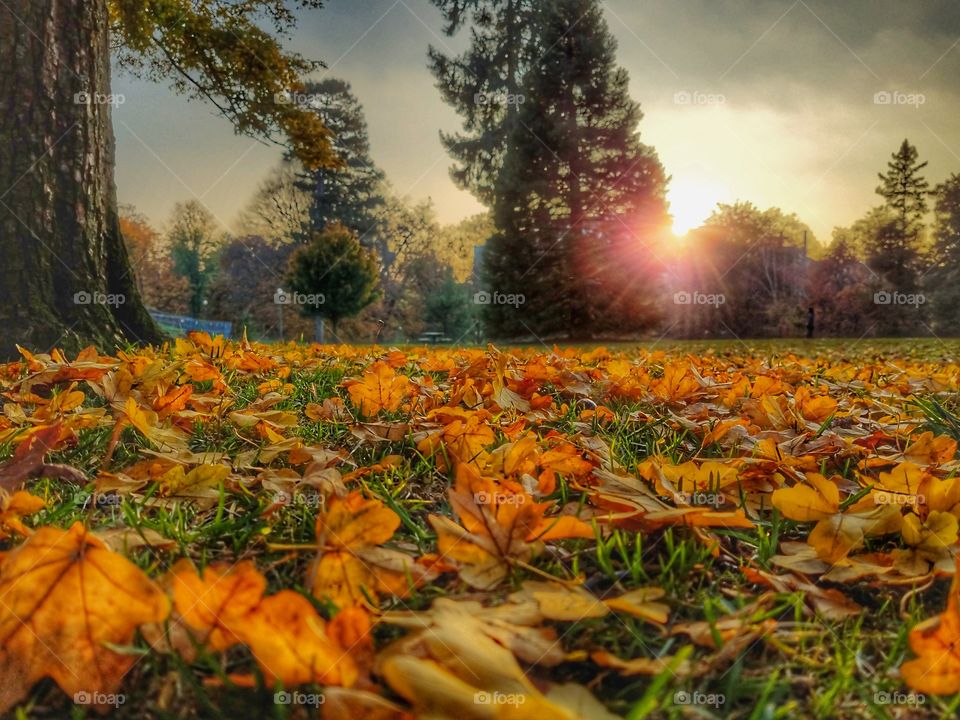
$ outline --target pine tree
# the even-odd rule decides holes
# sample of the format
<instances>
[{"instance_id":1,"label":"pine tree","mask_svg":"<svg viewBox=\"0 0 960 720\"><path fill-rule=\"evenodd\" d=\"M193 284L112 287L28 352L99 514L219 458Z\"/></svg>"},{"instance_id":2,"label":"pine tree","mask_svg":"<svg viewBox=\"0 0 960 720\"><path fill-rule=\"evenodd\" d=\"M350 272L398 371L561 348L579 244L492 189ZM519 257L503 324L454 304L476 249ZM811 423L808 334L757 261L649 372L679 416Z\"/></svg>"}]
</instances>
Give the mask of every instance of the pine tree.
<instances>
[{"instance_id":1,"label":"pine tree","mask_svg":"<svg viewBox=\"0 0 960 720\"><path fill-rule=\"evenodd\" d=\"M883 335L897 336L923 334L924 330L922 307L918 304L906 304L881 302L888 297L915 296L919 294L921 253L921 238L924 227L923 221L928 209L929 185L921 173L928 163L918 161L918 150L905 139L888 163L888 172L877 175L882 182L875 191L885 199L889 220L878 226L872 236L867 238L865 250L866 263L875 275L875 291L877 299L874 316L876 333Z\"/></svg>"},{"instance_id":2,"label":"pine tree","mask_svg":"<svg viewBox=\"0 0 960 720\"><path fill-rule=\"evenodd\" d=\"M430 67L443 97L463 118L463 132L455 134L441 134L442 142L457 163L450 173L459 186L472 192L483 204L492 205L496 181L503 166L509 137L516 124L518 107L523 100L522 80L536 51L531 26L537 3L533 0L431 0L441 11L445 21L445 33L452 36L470 22L472 43L460 56L450 57L431 46L429 51Z\"/></svg>"},{"instance_id":3,"label":"pine tree","mask_svg":"<svg viewBox=\"0 0 960 720\"><path fill-rule=\"evenodd\" d=\"M302 176L299 186L310 194L312 199L309 210L310 226L313 230L322 230L334 223L340 223L360 238L361 244L370 247L378 241L376 212L384 202L382 191L384 175L371 159L367 126L362 107L346 81L330 78L317 83L306 83L301 94L294 94L290 98L315 111L323 123L333 133L332 147L342 163L337 167L324 167Z\"/></svg>"},{"instance_id":4,"label":"pine tree","mask_svg":"<svg viewBox=\"0 0 960 720\"><path fill-rule=\"evenodd\" d=\"M877 174L882 183L875 191L886 200L887 206L896 213L900 231L905 240L910 237L916 237L922 228L922 222L928 208L929 183L921 176L921 171L927 166L927 162L918 163L918 151L906 138L888 163L888 172Z\"/></svg>"},{"instance_id":5,"label":"pine tree","mask_svg":"<svg viewBox=\"0 0 960 720\"><path fill-rule=\"evenodd\" d=\"M496 231L486 251L488 291L509 295L523 294L526 301L522 309L492 301L485 316L491 330L498 336L563 334L584 337L602 329L633 330L651 323L650 274L645 244L666 218L664 195L666 177L655 152L638 140L637 127L643 113L628 94L628 74L615 63L616 44L606 25L598 0L560 0L539 4L530 24L540 56L524 75L516 124L509 129L503 166L496 179L493 212Z\"/></svg>"},{"instance_id":6,"label":"pine tree","mask_svg":"<svg viewBox=\"0 0 960 720\"><path fill-rule=\"evenodd\" d=\"M955 173L935 188L934 216L935 220L932 256L935 265L928 278L928 285L930 289L932 312L937 333L955 335L960 334L960 316L956 313L960 302L960 174Z\"/></svg>"}]
</instances>

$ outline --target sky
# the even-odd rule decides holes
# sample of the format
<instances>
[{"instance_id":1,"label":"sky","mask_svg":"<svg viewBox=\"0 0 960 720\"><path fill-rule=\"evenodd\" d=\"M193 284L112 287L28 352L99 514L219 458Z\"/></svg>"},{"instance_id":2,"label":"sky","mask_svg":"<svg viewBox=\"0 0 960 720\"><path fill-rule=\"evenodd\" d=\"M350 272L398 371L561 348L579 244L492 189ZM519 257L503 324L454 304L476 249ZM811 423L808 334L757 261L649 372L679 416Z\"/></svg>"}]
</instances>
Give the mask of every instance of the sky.
<instances>
[{"instance_id":1,"label":"sky","mask_svg":"<svg viewBox=\"0 0 960 720\"><path fill-rule=\"evenodd\" d=\"M672 181L668 191L678 233L699 224L717 202L749 201L762 208L775 206L798 215L821 241L829 241L833 227L851 224L879 202L877 174L905 137L918 147L929 181L937 184L960 167L960 2L949 0L607 0L603 4L606 22L618 43L618 62L629 72L631 93L645 114L638 128L642 141L656 149ZM448 173L451 162L440 142L440 131L456 131L460 118L441 99L427 66L428 45L452 54L464 48L466 36L445 37L439 12L428 0L330 0L322 10L305 12L286 46L327 65L315 76L347 79L365 109L373 157L398 194L416 200L431 198L441 222L452 223L484 209L471 195L455 186ZM162 84L136 79L117 69L113 92L124 99L114 110L119 200L133 205L162 229L176 201L201 199L228 231L281 154L279 149L233 133L232 126L205 102L183 98Z\"/></svg>"}]
</instances>

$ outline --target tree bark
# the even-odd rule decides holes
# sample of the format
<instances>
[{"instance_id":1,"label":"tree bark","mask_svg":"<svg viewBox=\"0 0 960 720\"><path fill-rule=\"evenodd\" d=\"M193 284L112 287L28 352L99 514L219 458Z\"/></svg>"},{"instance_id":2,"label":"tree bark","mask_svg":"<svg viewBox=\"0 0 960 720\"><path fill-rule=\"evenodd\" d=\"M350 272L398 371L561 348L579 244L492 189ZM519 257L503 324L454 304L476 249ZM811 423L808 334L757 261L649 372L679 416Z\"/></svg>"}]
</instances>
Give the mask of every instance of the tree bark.
<instances>
[{"instance_id":1,"label":"tree bark","mask_svg":"<svg viewBox=\"0 0 960 720\"><path fill-rule=\"evenodd\" d=\"M58 347L73 351L91 343L108 352L127 341L159 343L163 337L140 298L119 227L114 177L114 140L111 120L110 59L106 0L7 0L0 4L0 133L0 332L0 356L15 356L17 343L37 351Z\"/></svg>"}]
</instances>

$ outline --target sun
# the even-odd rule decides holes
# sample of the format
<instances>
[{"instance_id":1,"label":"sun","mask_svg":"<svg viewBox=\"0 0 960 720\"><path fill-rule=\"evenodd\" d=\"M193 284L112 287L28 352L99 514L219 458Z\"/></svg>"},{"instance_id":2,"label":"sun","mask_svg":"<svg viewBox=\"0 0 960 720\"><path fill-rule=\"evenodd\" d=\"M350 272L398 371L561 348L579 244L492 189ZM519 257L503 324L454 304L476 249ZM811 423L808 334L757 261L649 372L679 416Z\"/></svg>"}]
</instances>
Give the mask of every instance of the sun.
<instances>
[{"instance_id":1,"label":"sun","mask_svg":"<svg viewBox=\"0 0 960 720\"><path fill-rule=\"evenodd\" d=\"M671 182L667 195L670 203L670 211L673 218L672 228L675 235L681 236L702 225L726 194L723 188L708 181L694 178L674 178Z\"/></svg>"}]
</instances>

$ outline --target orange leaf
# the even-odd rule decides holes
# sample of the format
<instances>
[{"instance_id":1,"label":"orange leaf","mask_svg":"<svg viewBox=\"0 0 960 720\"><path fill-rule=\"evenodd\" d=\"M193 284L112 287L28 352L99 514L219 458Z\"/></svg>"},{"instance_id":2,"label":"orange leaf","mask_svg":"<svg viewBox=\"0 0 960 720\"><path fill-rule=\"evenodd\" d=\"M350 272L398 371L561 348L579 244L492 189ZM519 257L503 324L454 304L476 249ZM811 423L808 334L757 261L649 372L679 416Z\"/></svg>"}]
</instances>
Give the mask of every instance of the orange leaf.
<instances>
[{"instance_id":1,"label":"orange leaf","mask_svg":"<svg viewBox=\"0 0 960 720\"><path fill-rule=\"evenodd\" d=\"M110 550L78 522L66 531L50 527L40 528L30 539L5 556L0 563L0 639L0 711L5 711L25 696L34 682L50 676L70 697L79 692L113 694L135 659L132 655L118 653L109 646L131 644L137 626L163 620L169 614L169 599L137 566Z\"/></svg>"}]
</instances>

